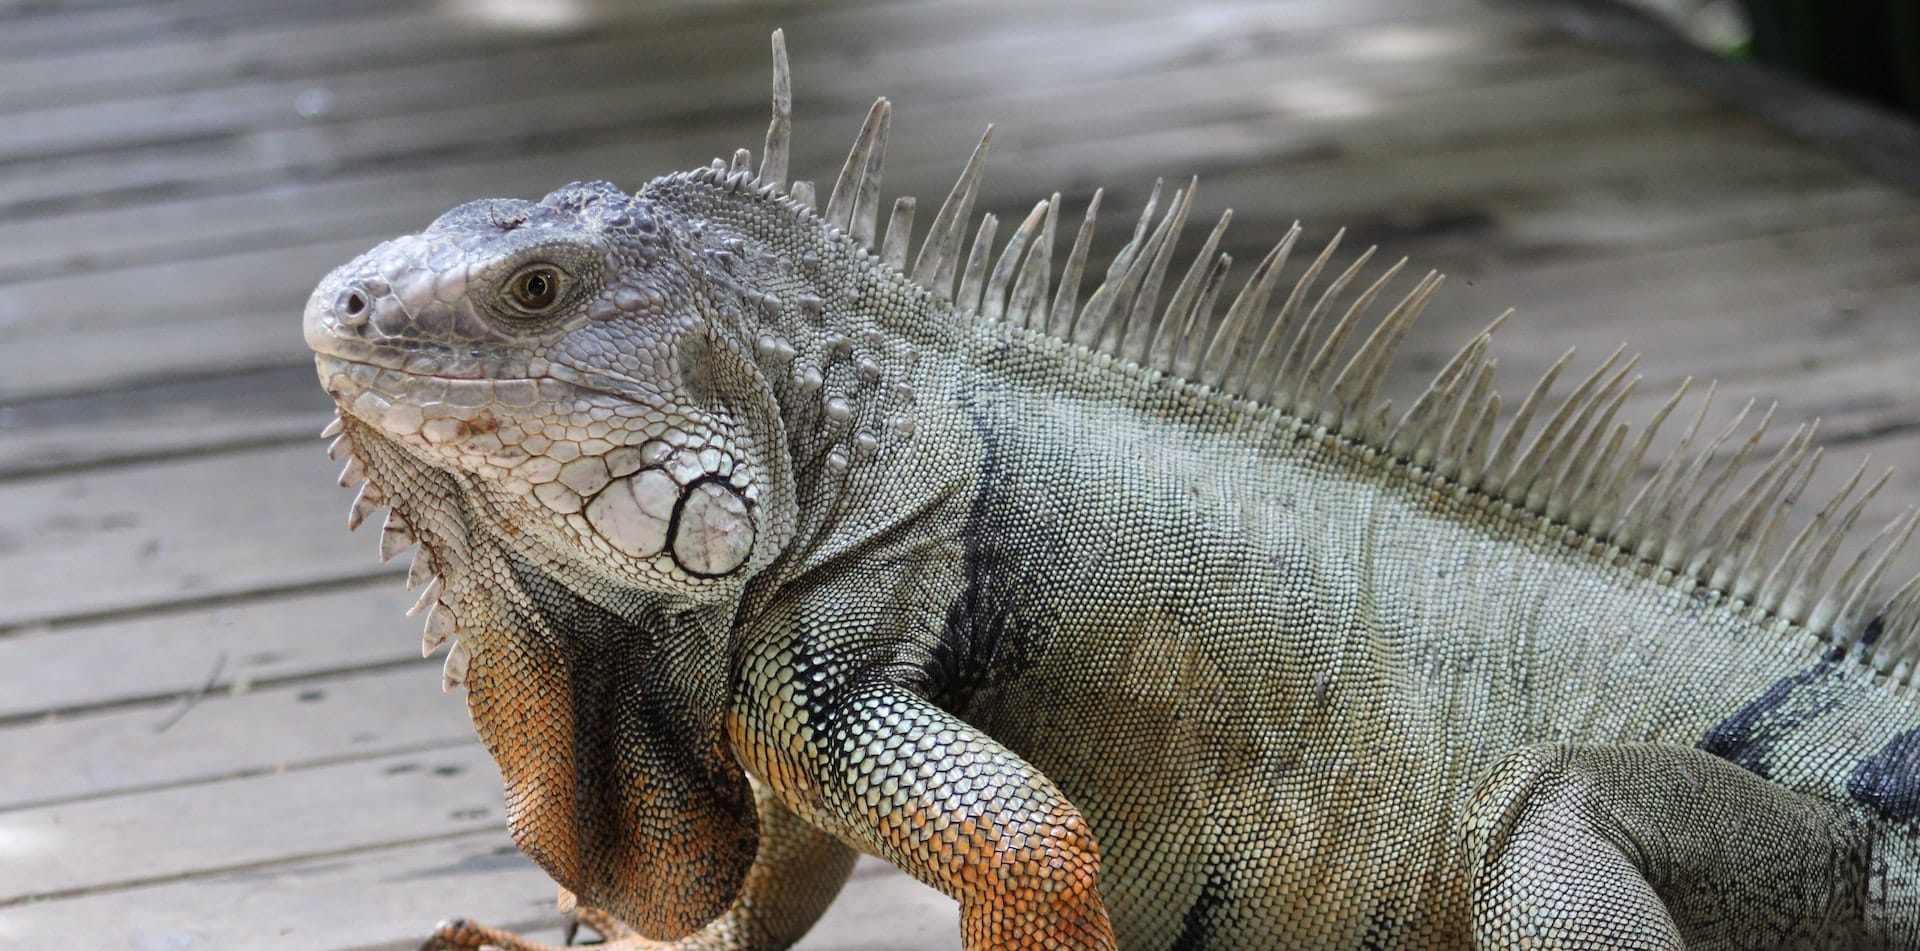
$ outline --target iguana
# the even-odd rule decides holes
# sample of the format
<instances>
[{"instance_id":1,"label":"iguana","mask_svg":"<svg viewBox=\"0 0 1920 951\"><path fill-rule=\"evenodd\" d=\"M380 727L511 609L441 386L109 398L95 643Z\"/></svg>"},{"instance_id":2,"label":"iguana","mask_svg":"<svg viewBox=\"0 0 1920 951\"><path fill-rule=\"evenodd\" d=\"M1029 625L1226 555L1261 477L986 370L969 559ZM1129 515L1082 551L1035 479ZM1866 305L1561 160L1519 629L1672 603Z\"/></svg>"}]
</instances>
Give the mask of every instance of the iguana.
<instances>
[{"instance_id":1,"label":"iguana","mask_svg":"<svg viewBox=\"0 0 1920 951\"><path fill-rule=\"evenodd\" d=\"M1194 191L1151 200L1096 291L1081 298L1098 192L1056 276L1057 195L1037 205L996 253L992 216L965 242L991 129L910 256L911 197L877 227L890 106L876 102L821 211L810 183L788 180L791 86L777 32L773 119L757 170L747 152L625 192L605 183L569 184L540 200L475 201L355 259L322 280L303 316L356 497L351 524L386 506L382 558L422 542L408 580L424 584L425 649L453 642L444 667L501 771L514 839L619 947L780 948L798 939L838 890L857 852L875 853L957 900L968 949L1920 947L1920 716L1913 681L1920 584L1883 603L1872 594L1916 520L1906 516L1852 558L1835 554L1878 482L1855 477L1799 531L1781 521L1821 457L1804 425L1750 481L1736 481L1760 435L1702 434L1703 404L1675 454L1642 479L1650 439L1686 386L1638 433L1614 419L1635 382L1619 353L1555 401L1556 362L1507 423L1491 386L1490 329L1467 342L1404 414L1379 405L1384 367L1440 279L1422 277L1380 317L1367 316L1390 282L1330 268L1331 244L1279 295L1296 226L1225 303L1224 215L1185 269L1171 264ZM432 939L438 946L527 945L500 931L453 921Z\"/></svg>"}]
</instances>

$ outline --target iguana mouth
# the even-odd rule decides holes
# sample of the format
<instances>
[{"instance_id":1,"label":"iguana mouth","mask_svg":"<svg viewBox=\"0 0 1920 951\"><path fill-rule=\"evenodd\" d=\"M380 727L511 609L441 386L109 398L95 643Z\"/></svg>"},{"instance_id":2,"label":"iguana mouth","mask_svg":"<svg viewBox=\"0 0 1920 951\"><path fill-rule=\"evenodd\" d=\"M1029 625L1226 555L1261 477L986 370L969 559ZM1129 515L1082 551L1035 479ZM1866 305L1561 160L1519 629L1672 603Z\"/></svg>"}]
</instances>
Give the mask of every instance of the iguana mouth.
<instances>
[{"instance_id":1,"label":"iguana mouth","mask_svg":"<svg viewBox=\"0 0 1920 951\"><path fill-rule=\"evenodd\" d=\"M662 570L701 579L734 574L749 561L756 543L760 482L744 455L725 436L692 434L666 426L639 445L617 445L592 433L596 420L577 406L582 392L609 395L557 379L472 379L431 376L321 353L315 360L323 384L344 414L527 494L589 541ZM583 430L584 440L563 442L539 433L522 433L518 442L503 442L496 410L522 413L541 402L554 406L560 427Z\"/></svg>"},{"instance_id":2,"label":"iguana mouth","mask_svg":"<svg viewBox=\"0 0 1920 951\"><path fill-rule=\"evenodd\" d=\"M441 419L473 420L490 408L523 409L543 400L555 402L570 398L576 389L575 385L558 379L525 377L491 378L417 372L378 362L321 352L314 358L321 383L343 411L401 437L419 434L434 442L423 406L431 403L441 409Z\"/></svg>"}]
</instances>

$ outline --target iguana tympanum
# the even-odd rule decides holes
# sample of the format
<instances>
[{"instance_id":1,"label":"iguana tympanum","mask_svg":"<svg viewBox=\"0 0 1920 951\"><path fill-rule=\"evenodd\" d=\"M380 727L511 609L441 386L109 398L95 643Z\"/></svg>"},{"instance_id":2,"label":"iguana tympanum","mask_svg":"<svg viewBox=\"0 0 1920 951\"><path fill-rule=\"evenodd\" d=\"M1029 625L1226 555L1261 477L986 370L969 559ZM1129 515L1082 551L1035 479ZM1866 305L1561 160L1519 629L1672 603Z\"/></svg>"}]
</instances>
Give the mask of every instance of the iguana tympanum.
<instances>
[{"instance_id":1,"label":"iguana tympanum","mask_svg":"<svg viewBox=\"0 0 1920 951\"><path fill-rule=\"evenodd\" d=\"M624 193L605 183L567 185L540 201L480 200L327 275L304 311L350 483L365 480L350 520L387 505L383 557L421 541L411 580L425 583L426 649L454 640L445 668L502 773L516 842L625 947L778 948L797 940L838 890L857 851L876 854L957 899L968 949L1920 947L1920 724L1913 679L1920 586L1868 607L1909 519L1850 559L1834 553L1861 508L1860 477L1797 533L1780 521L1819 457L1804 426L1749 483L1734 472L1758 439L1705 438L1639 479L1648 440L1613 419L1633 384L1617 354L1559 401L1546 396L1563 360L1501 427L1486 333L1468 342L1406 414L1386 415L1377 395L1388 358L1439 281L1424 277L1378 319L1366 316L1393 274L1368 284L1316 257L1286 295L1274 293L1296 229L1225 303L1217 227L1187 268L1168 267L1193 191L1145 212L1097 291L1080 299L1094 206L1054 276L1058 196L1039 204L994 255L992 217L966 251L984 139L909 264L910 198L876 229L889 106L877 102L824 206L787 174L790 86L777 34L774 120L757 170L746 153ZM435 943L522 945L493 929L452 922Z\"/></svg>"}]
</instances>

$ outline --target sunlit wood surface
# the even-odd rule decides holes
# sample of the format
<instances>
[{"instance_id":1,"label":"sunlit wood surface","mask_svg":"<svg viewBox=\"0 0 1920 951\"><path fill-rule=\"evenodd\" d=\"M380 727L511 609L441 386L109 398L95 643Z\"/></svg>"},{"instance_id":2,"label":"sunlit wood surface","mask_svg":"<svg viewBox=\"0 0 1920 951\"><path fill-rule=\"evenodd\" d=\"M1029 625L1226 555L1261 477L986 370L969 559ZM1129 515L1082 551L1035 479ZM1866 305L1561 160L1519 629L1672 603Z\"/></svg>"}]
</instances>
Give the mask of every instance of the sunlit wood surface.
<instances>
[{"instance_id":1,"label":"sunlit wood surface","mask_svg":"<svg viewBox=\"0 0 1920 951\"><path fill-rule=\"evenodd\" d=\"M329 415L298 333L298 314L311 285L332 265L467 198L538 195L575 178L628 185L758 143L766 121L767 33L784 25L794 58L799 175L830 180L868 102L885 93L896 106L889 187L937 201L985 122L999 123L985 203L1005 220L1056 190L1076 213L1096 185L1106 185L1109 230L1128 219L1155 177L1202 176L1195 217L1237 209L1228 244L1243 269L1297 217L1316 241L1346 225L1349 243L1447 271L1450 285L1410 344L1395 391L1408 394L1467 333L1509 305L1520 311L1496 344L1510 400L1569 345L1597 360L1623 339L1645 351L1640 418L1684 375L1719 377L1725 407L1753 398L1784 404L1767 446L1813 415L1836 458L1815 485L1833 485L1862 453L1906 465L1868 519L1890 518L1920 490L1920 200L1644 61L1569 40L1535 7L1464 0L1102 0L1098 3L617 0L0 0L0 946L127 949L411 947L438 918L460 914L557 936L551 884L509 844L494 767L473 740L460 697L442 697L395 571L377 564L374 537L344 531L347 498L314 437ZM867 863L807 948L958 947L950 903L876 863Z\"/></svg>"}]
</instances>

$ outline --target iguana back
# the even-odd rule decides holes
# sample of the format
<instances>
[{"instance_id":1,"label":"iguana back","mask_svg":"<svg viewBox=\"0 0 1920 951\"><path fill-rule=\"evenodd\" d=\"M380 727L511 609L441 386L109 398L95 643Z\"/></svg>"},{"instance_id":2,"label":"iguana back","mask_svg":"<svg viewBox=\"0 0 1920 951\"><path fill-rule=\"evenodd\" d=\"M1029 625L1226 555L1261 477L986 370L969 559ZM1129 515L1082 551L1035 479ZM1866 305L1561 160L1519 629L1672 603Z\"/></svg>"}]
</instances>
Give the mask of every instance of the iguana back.
<instances>
[{"instance_id":1,"label":"iguana back","mask_svg":"<svg viewBox=\"0 0 1920 951\"><path fill-rule=\"evenodd\" d=\"M1704 403L1677 453L1641 482L1649 438L1686 389L1638 434L1614 419L1635 381L1618 353L1556 402L1554 367L1503 426L1486 332L1467 343L1405 414L1388 414L1377 392L1393 350L1440 282L1329 271L1330 245L1280 294L1296 228L1223 307L1222 219L1188 268L1171 263L1194 190L1151 201L1098 291L1078 299L1098 194L1055 279L1059 196L1038 205L995 256L992 216L961 256L987 143L982 141L909 268L910 199L879 230L879 182L890 111L877 103L822 213L786 174L789 92L777 34L775 120L757 173L746 154L624 194L605 184L566 186L540 202L475 202L334 272L309 302L306 326L363 489L353 517L390 504L383 554L420 539L429 649L456 633L447 679L466 683L477 729L502 767L516 839L567 889L642 931L703 947L783 947L819 913L858 847L960 898L968 947L1468 947L1920 946L1913 868L1919 717L1909 683L1920 586L1873 611L1883 568L1915 525L1910 516L1840 567L1835 552L1865 502L1854 483L1790 540L1781 519L1820 458L1803 426L1750 482L1734 482L1759 433L1720 460L1740 421L1693 453ZM442 931L446 944L506 938L463 924Z\"/></svg>"}]
</instances>

